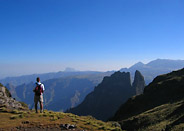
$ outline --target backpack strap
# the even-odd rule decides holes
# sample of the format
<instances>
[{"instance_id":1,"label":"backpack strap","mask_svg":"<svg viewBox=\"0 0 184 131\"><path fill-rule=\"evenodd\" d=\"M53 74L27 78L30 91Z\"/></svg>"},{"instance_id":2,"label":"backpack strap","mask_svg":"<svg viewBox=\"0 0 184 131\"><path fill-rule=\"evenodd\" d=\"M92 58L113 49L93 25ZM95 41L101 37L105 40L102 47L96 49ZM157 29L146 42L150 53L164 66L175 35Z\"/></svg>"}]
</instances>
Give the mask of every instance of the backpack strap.
<instances>
[{"instance_id":1,"label":"backpack strap","mask_svg":"<svg viewBox=\"0 0 184 131\"><path fill-rule=\"evenodd\" d=\"M37 86L41 86L42 84L43 83L39 84L37 82L35 83Z\"/></svg>"}]
</instances>

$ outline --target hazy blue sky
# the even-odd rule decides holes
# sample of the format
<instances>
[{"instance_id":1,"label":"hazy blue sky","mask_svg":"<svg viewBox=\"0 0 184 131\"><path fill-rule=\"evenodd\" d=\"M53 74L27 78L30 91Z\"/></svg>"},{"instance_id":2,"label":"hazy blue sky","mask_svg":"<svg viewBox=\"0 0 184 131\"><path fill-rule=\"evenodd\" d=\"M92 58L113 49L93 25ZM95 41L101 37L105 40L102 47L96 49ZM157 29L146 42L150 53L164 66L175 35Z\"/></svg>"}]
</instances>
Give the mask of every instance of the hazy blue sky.
<instances>
[{"instance_id":1,"label":"hazy blue sky","mask_svg":"<svg viewBox=\"0 0 184 131\"><path fill-rule=\"evenodd\" d=\"M0 43L1 47L0 56L0 78L6 76L45 72L57 71L62 70L66 67L72 67L81 70L96 70L100 71L111 70L117 70L123 67L127 67L139 61L146 62L159 58L178 59L184 59L184 0L0 0Z\"/></svg>"}]
</instances>

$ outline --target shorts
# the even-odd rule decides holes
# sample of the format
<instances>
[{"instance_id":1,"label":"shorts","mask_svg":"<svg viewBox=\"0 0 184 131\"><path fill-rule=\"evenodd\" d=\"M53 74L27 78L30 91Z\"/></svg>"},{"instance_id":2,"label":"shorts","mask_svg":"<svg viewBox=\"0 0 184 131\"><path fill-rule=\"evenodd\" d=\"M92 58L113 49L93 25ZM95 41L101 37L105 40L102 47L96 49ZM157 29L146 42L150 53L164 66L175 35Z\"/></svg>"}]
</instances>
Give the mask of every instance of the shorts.
<instances>
[{"instance_id":1,"label":"shorts","mask_svg":"<svg viewBox=\"0 0 184 131\"><path fill-rule=\"evenodd\" d=\"M42 102L43 104L43 95L37 96L36 94L34 97L34 101L35 103Z\"/></svg>"}]
</instances>

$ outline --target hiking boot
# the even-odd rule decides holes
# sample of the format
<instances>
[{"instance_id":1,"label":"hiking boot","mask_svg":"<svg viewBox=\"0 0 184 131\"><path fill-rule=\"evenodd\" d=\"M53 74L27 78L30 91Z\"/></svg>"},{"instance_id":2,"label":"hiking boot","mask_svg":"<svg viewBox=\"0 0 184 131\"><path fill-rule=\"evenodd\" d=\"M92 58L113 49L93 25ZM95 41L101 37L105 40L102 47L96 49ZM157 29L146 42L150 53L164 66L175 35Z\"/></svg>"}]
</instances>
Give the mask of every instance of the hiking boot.
<instances>
[{"instance_id":1,"label":"hiking boot","mask_svg":"<svg viewBox=\"0 0 184 131\"><path fill-rule=\"evenodd\" d=\"M40 113L43 113L43 110L40 110Z\"/></svg>"}]
</instances>

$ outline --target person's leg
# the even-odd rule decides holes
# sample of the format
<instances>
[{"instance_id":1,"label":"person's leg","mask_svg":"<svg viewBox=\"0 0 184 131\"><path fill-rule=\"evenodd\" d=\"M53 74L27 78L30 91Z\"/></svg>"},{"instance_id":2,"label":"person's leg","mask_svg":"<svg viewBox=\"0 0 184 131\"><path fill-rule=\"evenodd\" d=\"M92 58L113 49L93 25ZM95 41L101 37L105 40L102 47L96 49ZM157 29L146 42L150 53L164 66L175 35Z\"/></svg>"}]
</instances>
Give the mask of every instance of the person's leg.
<instances>
[{"instance_id":1,"label":"person's leg","mask_svg":"<svg viewBox=\"0 0 184 131\"><path fill-rule=\"evenodd\" d=\"M38 113L37 109L37 105L38 101L37 96L34 96L34 100L35 108L35 112Z\"/></svg>"},{"instance_id":2,"label":"person's leg","mask_svg":"<svg viewBox=\"0 0 184 131\"><path fill-rule=\"evenodd\" d=\"M35 112L38 113L37 108L37 103L35 103Z\"/></svg>"},{"instance_id":3,"label":"person's leg","mask_svg":"<svg viewBox=\"0 0 184 131\"><path fill-rule=\"evenodd\" d=\"M43 113L43 102L40 102L40 113Z\"/></svg>"},{"instance_id":4,"label":"person's leg","mask_svg":"<svg viewBox=\"0 0 184 131\"><path fill-rule=\"evenodd\" d=\"M43 95L40 95L40 113L43 113Z\"/></svg>"}]
</instances>

